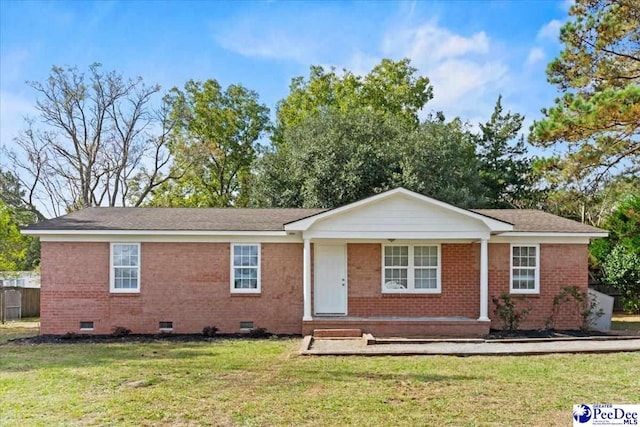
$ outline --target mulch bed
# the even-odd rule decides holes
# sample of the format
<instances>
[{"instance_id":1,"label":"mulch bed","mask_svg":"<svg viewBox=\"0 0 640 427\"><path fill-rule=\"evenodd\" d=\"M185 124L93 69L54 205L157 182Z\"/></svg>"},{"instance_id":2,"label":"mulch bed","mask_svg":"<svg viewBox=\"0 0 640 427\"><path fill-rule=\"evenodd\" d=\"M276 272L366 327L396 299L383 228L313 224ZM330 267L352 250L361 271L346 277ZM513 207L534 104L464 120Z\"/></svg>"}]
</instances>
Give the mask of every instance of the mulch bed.
<instances>
[{"instance_id":1,"label":"mulch bed","mask_svg":"<svg viewBox=\"0 0 640 427\"><path fill-rule=\"evenodd\" d=\"M213 336L206 336L202 334L181 334L165 333L163 334L131 334L122 336L106 335L89 335L77 334L55 335L41 335L10 340L9 343L18 344L58 344L97 343L143 343L166 342L213 342L228 339L251 339L260 340L269 339L300 338L300 335L273 334L253 334L246 333L240 334L217 334Z\"/></svg>"},{"instance_id":2,"label":"mulch bed","mask_svg":"<svg viewBox=\"0 0 640 427\"><path fill-rule=\"evenodd\" d=\"M539 330L524 330L510 331L496 330L492 329L486 339L522 338L550 338L573 337L613 336L616 336L616 334L598 331L566 330L555 330L551 329Z\"/></svg>"},{"instance_id":3,"label":"mulch bed","mask_svg":"<svg viewBox=\"0 0 640 427\"><path fill-rule=\"evenodd\" d=\"M151 334L132 334L117 336L112 334L108 335L71 334L61 335L40 335L10 340L9 342L15 344L58 344L97 343L128 343L181 342L213 342L228 339L254 339L258 340L271 339L301 338L301 335L289 334L272 334L267 332L254 334L248 333L226 334L216 334L212 337L201 334L177 334L173 333ZM615 336L618 334L596 331L566 330L528 330L506 331L492 329L485 339L530 338L547 338L605 336Z\"/></svg>"}]
</instances>

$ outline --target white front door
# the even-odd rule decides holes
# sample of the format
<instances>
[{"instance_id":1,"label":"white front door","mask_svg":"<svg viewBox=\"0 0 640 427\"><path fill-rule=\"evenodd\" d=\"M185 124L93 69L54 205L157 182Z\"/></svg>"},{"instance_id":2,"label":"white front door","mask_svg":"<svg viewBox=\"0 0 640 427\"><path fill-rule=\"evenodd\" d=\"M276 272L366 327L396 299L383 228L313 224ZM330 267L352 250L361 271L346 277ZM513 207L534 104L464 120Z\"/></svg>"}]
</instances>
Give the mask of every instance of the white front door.
<instances>
[{"instance_id":1,"label":"white front door","mask_svg":"<svg viewBox=\"0 0 640 427\"><path fill-rule=\"evenodd\" d=\"M346 245L326 245L314 244L315 264L314 295L315 303L315 314L320 315L346 315L347 303L347 268Z\"/></svg>"}]
</instances>

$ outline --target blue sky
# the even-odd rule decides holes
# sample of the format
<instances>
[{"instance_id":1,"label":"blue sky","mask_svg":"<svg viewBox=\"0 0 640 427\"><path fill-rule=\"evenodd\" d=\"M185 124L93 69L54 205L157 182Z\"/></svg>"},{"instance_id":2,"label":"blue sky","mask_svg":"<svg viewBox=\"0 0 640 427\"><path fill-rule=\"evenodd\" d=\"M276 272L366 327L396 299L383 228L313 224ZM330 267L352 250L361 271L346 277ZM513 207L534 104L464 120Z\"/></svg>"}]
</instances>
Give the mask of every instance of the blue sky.
<instances>
[{"instance_id":1,"label":"blue sky","mask_svg":"<svg viewBox=\"0 0 640 427\"><path fill-rule=\"evenodd\" d=\"M159 1L60 1L48 2L1 0L0 5L0 143L10 147L12 139L23 126L22 116L35 114L36 93L24 83L28 80L45 80L52 65L85 67L94 62L101 62L106 70L116 70L129 77L140 76L149 84L158 83L164 92L174 86L183 86L188 79L204 80L213 77L224 85L239 83L259 93L261 101L274 110L277 101L287 95L292 77L308 75L309 65L335 66L364 74L383 58L410 58L421 74L431 78L435 95L424 113L441 110L449 118L457 116L475 123L487 120L499 93L507 109L527 115L527 124L540 117L540 108L551 105L557 94L555 88L546 82L545 66L559 51L559 26L566 20L570 0L502 1L345 2L241 1L236 2L194 1L167 2Z\"/></svg>"}]
</instances>

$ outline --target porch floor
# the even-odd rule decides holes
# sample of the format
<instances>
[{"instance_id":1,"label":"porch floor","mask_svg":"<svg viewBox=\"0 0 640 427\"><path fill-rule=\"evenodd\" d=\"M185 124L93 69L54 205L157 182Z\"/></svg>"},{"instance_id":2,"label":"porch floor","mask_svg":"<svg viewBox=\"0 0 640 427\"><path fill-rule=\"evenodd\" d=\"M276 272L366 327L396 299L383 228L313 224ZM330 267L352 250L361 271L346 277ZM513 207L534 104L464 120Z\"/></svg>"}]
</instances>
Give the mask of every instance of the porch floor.
<instances>
[{"instance_id":1,"label":"porch floor","mask_svg":"<svg viewBox=\"0 0 640 427\"><path fill-rule=\"evenodd\" d=\"M419 322L430 321L441 322L445 321L466 322L464 321L472 322L476 322L479 320L466 317L410 317L388 316L377 316L357 317L351 316L321 315L314 315L311 321L325 321L329 320L358 322L359 321L410 321Z\"/></svg>"}]
</instances>

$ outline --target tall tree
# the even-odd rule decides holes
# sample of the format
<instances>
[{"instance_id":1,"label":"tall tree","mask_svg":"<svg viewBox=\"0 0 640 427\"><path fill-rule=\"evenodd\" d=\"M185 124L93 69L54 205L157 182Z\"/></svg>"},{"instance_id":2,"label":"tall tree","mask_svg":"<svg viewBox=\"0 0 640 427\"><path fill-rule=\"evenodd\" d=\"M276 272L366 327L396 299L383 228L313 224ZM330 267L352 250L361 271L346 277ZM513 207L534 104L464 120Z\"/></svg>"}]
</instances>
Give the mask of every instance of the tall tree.
<instances>
[{"instance_id":1,"label":"tall tree","mask_svg":"<svg viewBox=\"0 0 640 427\"><path fill-rule=\"evenodd\" d=\"M625 308L630 311L640 312L640 192L636 189L635 193L620 202L613 213L606 220L607 229L611 232L609 237L601 242L596 248L592 248L592 252L604 259L603 267L604 273L604 280L621 291ZM594 251L597 247L598 251Z\"/></svg>"},{"instance_id":2,"label":"tall tree","mask_svg":"<svg viewBox=\"0 0 640 427\"><path fill-rule=\"evenodd\" d=\"M165 146L169 122L157 112L150 107L151 98L159 91L159 86L146 86L141 78L127 79L114 71L104 73L99 63L89 66L88 76L74 68L53 67L49 78L43 82L27 82L40 95L36 105L39 114L38 119L27 119L27 129L15 140L18 151L9 153L9 157L22 186L26 189L29 206L43 205L50 214L57 215L69 210L90 206L140 205L150 190L171 178L159 172L170 162ZM138 175L139 197L133 197L128 182Z\"/></svg>"},{"instance_id":3,"label":"tall tree","mask_svg":"<svg viewBox=\"0 0 640 427\"><path fill-rule=\"evenodd\" d=\"M261 205L289 207L319 207L330 208L350 203L385 190L399 186L464 207L477 206L482 193L475 154L474 137L459 119L447 123L442 119L430 119L414 128L403 121L392 117L384 118L372 111L358 109L349 112L327 111L317 113L286 129L284 139L287 149L275 148L265 154L260 163L255 198Z\"/></svg>"},{"instance_id":4,"label":"tall tree","mask_svg":"<svg viewBox=\"0 0 640 427\"><path fill-rule=\"evenodd\" d=\"M567 181L583 180L593 187L613 176L632 175L640 172L640 3L636 0L576 0L569 13L573 18L562 27L560 38L565 47L560 56L549 64L547 71L549 82L556 85L563 93L554 106L543 110L545 118L533 124L530 140L544 148L560 143L567 143L566 155L557 162L556 167Z\"/></svg>"},{"instance_id":5,"label":"tall tree","mask_svg":"<svg viewBox=\"0 0 640 427\"><path fill-rule=\"evenodd\" d=\"M291 83L289 95L278 103L275 143L282 143L281 136L284 130L319 112L330 109L336 112L346 112L358 109L366 109L378 113L382 116L400 118L415 126L419 123L418 113L434 95L428 77L416 75L417 69L411 66L409 58L398 61L384 59L366 75L359 76L346 69L340 75L333 68L327 72L322 66L312 66L308 80L303 77L294 78Z\"/></svg>"},{"instance_id":6,"label":"tall tree","mask_svg":"<svg viewBox=\"0 0 640 427\"><path fill-rule=\"evenodd\" d=\"M26 193L21 187L18 179L9 171L4 171L0 167L0 202L3 218L0 225L1 231L0 256L4 261L4 269L27 270L32 270L40 264L40 242L38 238L20 235L19 227L38 221L44 218L40 212L33 206L28 205Z\"/></svg>"},{"instance_id":7,"label":"tall tree","mask_svg":"<svg viewBox=\"0 0 640 427\"><path fill-rule=\"evenodd\" d=\"M376 151L375 147L362 148L355 143L376 144L368 138L380 131L382 141L401 127L414 130L419 124L419 113L433 96L432 88L427 77L419 75L408 59L397 61L384 59L367 74L360 76L347 70L337 73L335 69L327 70L319 66L312 66L308 78L298 77L292 80L289 95L278 103L276 114L276 123L270 149L259 163L260 177L257 181L252 203L260 205L299 206L311 204L334 204L350 198L347 194L359 193L358 184L352 183L351 191L346 189L343 197L331 196L331 200L321 197L314 202L303 194L296 172L292 170L292 161L312 149L298 145L313 144L319 140L314 136L323 130L321 120L328 119L325 130L341 140L343 134L349 134L354 138L355 154L368 150ZM326 141L327 148L340 142ZM367 190L367 195L376 190L372 187ZM379 123L380 129L375 129L375 122ZM320 143L315 149L323 148Z\"/></svg>"},{"instance_id":8,"label":"tall tree","mask_svg":"<svg viewBox=\"0 0 640 427\"><path fill-rule=\"evenodd\" d=\"M387 147L400 152L398 163L394 168L391 179L391 187L401 186L433 198L465 208L474 208L485 204L482 181L478 179L480 166L476 156L474 135L460 119L456 118L448 122L441 115L436 118L430 117L413 130L401 138L397 147Z\"/></svg>"},{"instance_id":9,"label":"tall tree","mask_svg":"<svg viewBox=\"0 0 640 427\"><path fill-rule=\"evenodd\" d=\"M0 271L15 271L25 269L23 266L26 259L28 244L20 233L18 225L14 220L11 209L0 199Z\"/></svg>"},{"instance_id":10,"label":"tall tree","mask_svg":"<svg viewBox=\"0 0 640 427\"><path fill-rule=\"evenodd\" d=\"M248 191L253 179L252 168L259 149L258 140L269 127L269 109L259 102L257 93L238 85L231 85L224 91L217 81L211 79L204 82L188 81L183 91L174 87L165 99L171 107L171 116L175 121L175 127L171 135L170 150L176 161L172 168L172 174L181 178L156 188L151 204L158 206L245 206L248 202Z\"/></svg>"},{"instance_id":11,"label":"tall tree","mask_svg":"<svg viewBox=\"0 0 640 427\"><path fill-rule=\"evenodd\" d=\"M531 160L526 156L527 152L523 136L518 135L525 117L517 113L503 112L501 95L497 100L490 120L480 126L480 132L477 139L480 181L483 183L487 207L495 208L524 207L532 204L535 182L535 178L531 168Z\"/></svg>"},{"instance_id":12,"label":"tall tree","mask_svg":"<svg viewBox=\"0 0 640 427\"><path fill-rule=\"evenodd\" d=\"M287 149L276 147L265 153L260 163L253 197L256 204L267 206L286 207L320 207L329 208L349 203L366 197L387 188L390 168L398 162L392 159L397 155L397 139L402 133L401 127L391 120L384 120L371 111L361 110L342 112L327 110L307 117L294 125L287 127L283 136Z\"/></svg>"}]
</instances>

